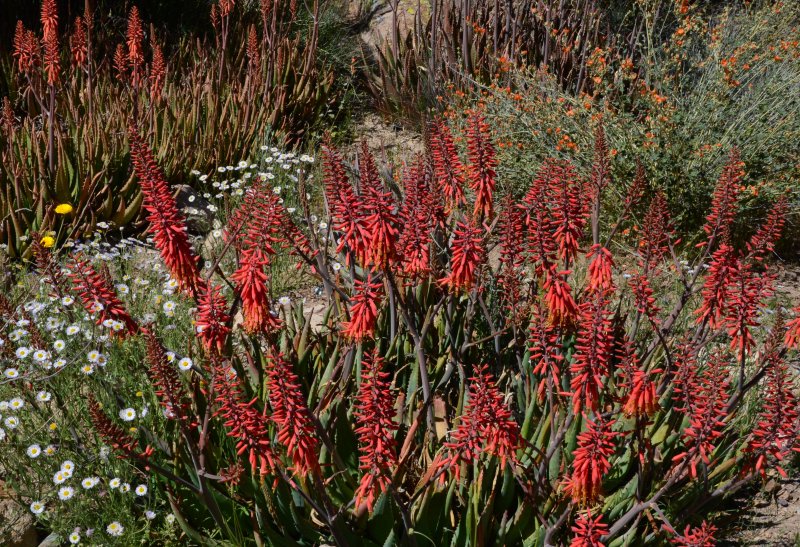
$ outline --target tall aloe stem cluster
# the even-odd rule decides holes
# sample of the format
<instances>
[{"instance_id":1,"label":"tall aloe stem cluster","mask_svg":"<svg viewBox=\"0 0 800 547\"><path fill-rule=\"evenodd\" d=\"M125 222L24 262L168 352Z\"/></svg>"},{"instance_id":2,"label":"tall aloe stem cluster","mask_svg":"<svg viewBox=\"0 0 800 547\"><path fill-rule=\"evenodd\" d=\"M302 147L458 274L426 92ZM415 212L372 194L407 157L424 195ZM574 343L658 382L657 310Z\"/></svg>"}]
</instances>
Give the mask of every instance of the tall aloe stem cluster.
<instances>
[{"instance_id":1,"label":"tall aloe stem cluster","mask_svg":"<svg viewBox=\"0 0 800 547\"><path fill-rule=\"evenodd\" d=\"M663 194L650 192L642 169L631 183L618 219L604 219L602 204L610 159L601 125L596 132L594 173L584 181L567 160L545 160L523 199L494 199L496 161L489 128L477 111L469 115L466 152L462 158L444 121L430 124L428 153L402 168L400 191L390 190L365 146L357 156L357 177L349 176L342 157L329 143L322 146L328 223L316 224L304 203L299 224L263 179L255 183L228 224L225 250L201 276L192 248L181 243L184 228L145 140L132 132L134 161L155 242L172 276L196 302L194 360L190 373L176 378L153 325L136 325L119 305L110 282L83 261L73 262L71 280L86 305L128 345L144 339L153 389L165 410L163 431L128 434L111 419L116 400L101 392L103 407L90 400L91 417L102 440L150 475L188 535L199 541L216 533L237 544L335 543L341 545L606 545L641 544L714 545L715 526L703 519L714 505L747 484L783 471L800 435L800 406L786 357L800 345L800 320L765 313L773 281L768 256L781 231L787 204L780 200L744 248L736 249L730 239L743 167L735 149L720 176L701 246L683 249L671 228ZM268 266L281 247L322 282L328 308L315 322L299 303L275 309L269 292ZM631 226L640 226L638 239L621 239ZM757 407L755 419L743 409Z\"/></svg>"},{"instance_id":2,"label":"tall aloe stem cluster","mask_svg":"<svg viewBox=\"0 0 800 547\"><path fill-rule=\"evenodd\" d=\"M295 2L262 2L257 13L237 8L233 0L211 4L212 36L205 39L186 37L176 44L166 44L134 4L130 9L125 26L88 10L73 21L60 20L56 1L43 0L41 12L41 32L18 22L13 40L13 65L8 66L11 94L2 98L2 121L0 129L0 237L15 256L28 247L19 238L34 230L44 232L56 229L52 203L71 203L74 210L66 236L77 236L100 220L126 225L137 217L142 197L130 173L125 131L130 115L154 144L154 155L168 174L184 178L193 168L205 172L232 158L246 159L268 135L295 143L330 107L335 98L332 71L318 60L319 4L308 5L310 23L295 22ZM177 145L187 153L179 156L170 153Z\"/></svg>"}]
</instances>

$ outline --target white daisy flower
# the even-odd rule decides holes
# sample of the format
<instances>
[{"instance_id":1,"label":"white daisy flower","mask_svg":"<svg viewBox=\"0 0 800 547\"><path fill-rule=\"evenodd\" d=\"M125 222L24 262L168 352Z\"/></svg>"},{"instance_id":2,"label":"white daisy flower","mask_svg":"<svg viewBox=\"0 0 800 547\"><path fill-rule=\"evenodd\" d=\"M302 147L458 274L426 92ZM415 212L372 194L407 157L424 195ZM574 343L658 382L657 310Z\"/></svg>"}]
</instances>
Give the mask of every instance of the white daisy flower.
<instances>
[{"instance_id":1,"label":"white daisy flower","mask_svg":"<svg viewBox=\"0 0 800 547\"><path fill-rule=\"evenodd\" d=\"M4 376L9 379L14 379L18 377L19 373L18 369L14 368L6 368L4 372Z\"/></svg>"},{"instance_id":2,"label":"white daisy flower","mask_svg":"<svg viewBox=\"0 0 800 547\"><path fill-rule=\"evenodd\" d=\"M58 489L58 496L60 500L65 501L71 499L74 495L74 488L67 486Z\"/></svg>"},{"instance_id":3,"label":"white daisy flower","mask_svg":"<svg viewBox=\"0 0 800 547\"><path fill-rule=\"evenodd\" d=\"M79 333L81 329L78 325L69 325L66 330L66 334L69 336L73 336L78 333Z\"/></svg>"},{"instance_id":4,"label":"white daisy flower","mask_svg":"<svg viewBox=\"0 0 800 547\"><path fill-rule=\"evenodd\" d=\"M40 501L35 501L30 504L30 510L33 514L37 515L42 513L44 511L45 507L44 503Z\"/></svg>"},{"instance_id":5,"label":"white daisy flower","mask_svg":"<svg viewBox=\"0 0 800 547\"><path fill-rule=\"evenodd\" d=\"M174 352L170 351L169 351L167 352L166 353L167 360L168 362L172 362L175 360L176 356Z\"/></svg>"},{"instance_id":6,"label":"white daisy flower","mask_svg":"<svg viewBox=\"0 0 800 547\"><path fill-rule=\"evenodd\" d=\"M85 489L90 489L97 485L100 481L101 480L97 477L91 477L87 478L84 478L81 482L81 486Z\"/></svg>"},{"instance_id":7,"label":"white daisy flower","mask_svg":"<svg viewBox=\"0 0 800 547\"><path fill-rule=\"evenodd\" d=\"M54 342L53 347L56 351L60 352L64 350L66 346L66 344L63 340L59 339Z\"/></svg>"},{"instance_id":8,"label":"white daisy flower","mask_svg":"<svg viewBox=\"0 0 800 547\"><path fill-rule=\"evenodd\" d=\"M119 487L121 484L121 479L115 477L109 481L109 487L112 489L120 488Z\"/></svg>"},{"instance_id":9,"label":"white daisy flower","mask_svg":"<svg viewBox=\"0 0 800 547\"><path fill-rule=\"evenodd\" d=\"M286 296L281 296L278 301L280 305L285 306L286 306L290 305L291 301L290 297Z\"/></svg>"},{"instance_id":10,"label":"white daisy flower","mask_svg":"<svg viewBox=\"0 0 800 547\"><path fill-rule=\"evenodd\" d=\"M53 478L53 482L55 485L59 485L63 483L69 478L68 474L61 470L60 470L54 474Z\"/></svg>"},{"instance_id":11,"label":"white daisy flower","mask_svg":"<svg viewBox=\"0 0 800 547\"><path fill-rule=\"evenodd\" d=\"M135 494L140 497L146 495L148 490L147 486L143 484L139 484L135 489Z\"/></svg>"},{"instance_id":12,"label":"white daisy flower","mask_svg":"<svg viewBox=\"0 0 800 547\"><path fill-rule=\"evenodd\" d=\"M129 483L123 483L119 488L120 492L125 493L129 492L131 487Z\"/></svg>"},{"instance_id":13,"label":"white daisy flower","mask_svg":"<svg viewBox=\"0 0 800 547\"><path fill-rule=\"evenodd\" d=\"M93 374L94 370L94 366L91 364L86 364L81 367L81 372L86 375L90 375Z\"/></svg>"},{"instance_id":14,"label":"white daisy flower","mask_svg":"<svg viewBox=\"0 0 800 547\"><path fill-rule=\"evenodd\" d=\"M28 447L26 451L28 457L34 459L38 457L41 453L42 452L41 447L37 444L33 444Z\"/></svg>"},{"instance_id":15,"label":"white daisy flower","mask_svg":"<svg viewBox=\"0 0 800 547\"><path fill-rule=\"evenodd\" d=\"M2 441L5 439L6 435L5 430L4 431L1 427L0 429L0 441Z\"/></svg>"},{"instance_id":16,"label":"white daisy flower","mask_svg":"<svg viewBox=\"0 0 800 547\"><path fill-rule=\"evenodd\" d=\"M38 401L43 402L47 402L51 400L51 395L49 392L45 391L41 391L37 393L36 397Z\"/></svg>"},{"instance_id":17,"label":"white daisy flower","mask_svg":"<svg viewBox=\"0 0 800 547\"><path fill-rule=\"evenodd\" d=\"M50 456L52 456L56 451L56 447L52 444L47 446L44 450L45 455Z\"/></svg>"},{"instance_id":18,"label":"white daisy flower","mask_svg":"<svg viewBox=\"0 0 800 547\"><path fill-rule=\"evenodd\" d=\"M144 515L147 520L151 520L155 519L156 515L156 513L150 510L146 510L144 514Z\"/></svg>"},{"instance_id":19,"label":"white daisy flower","mask_svg":"<svg viewBox=\"0 0 800 547\"><path fill-rule=\"evenodd\" d=\"M30 349L26 347L22 346L17 349L15 353L17 358L19 359L23 359L27 357L30 353Z\"/></svg>"},{"instance_id":20,"label":"white daisy flower","mask_svg":"<svg viewBox=\"0 0 800 547\"><path fill-rule=\"evenodd\" d=\"M124 421L128 422L133 421L136 417L136 411L132 408L126 408L119 411L119 417Z\"/></svg>"},{"instance_id":21,"label":"white daisy flower","mask_svg":"<svg viewBox=\"0 0 800 547\"><path fill-rule=\"evenodd\" d=\"M62 305L67 306L71 306L74 302L74 298L70 296L64 296L61 300Z\"/></svg>"},{"instance_id":22,"label":"white daisy flower","mask_svg":"<svg viewBox=\"0 0 800 547\"><path fill-rule=\"evenodd\" d=\"M178 367L183 371L187 371L191 369L193 365L193 361L189 358L188 357L184 357L178 361Z\"/></svg>"},{"instance_id":23,"label":"white daisy flower","mask_svg":"<svg viewBox=\"0 0 800 547\"><path fill-rule=\"evenodd\" d=\"M50 358L49 353L43 350L37 350L33 353L33 357L34 361L41 363L41 362L45 361Z\"/></svg>"},{"instance_id":24,"label":"white daisy flower","mask_svg":"<svg viewBox=\"0 0 800 547\"><path fill-rule=\"evenodd\" d=\"M163 310L167 315L171 316L175 313L174 312L176 306L175 302L171 301L168 301L163 304Z\"/></svg>"},{"instance_id":25,"label":"white daisy flower","mask_svg":"<svg viewBox=\"0 0 800 547\"><path fill-rule=\"evenodd\" d=\"M61 471L67 472L71 475L75 468L75 463L70 460L65 460L61 465Z\"/></svg>"},{"instance_id":26,"label":"white daisy flower","mask_svg":"<svg viewBox=\"0 0 800 547\"><path fill-rule=\"evenodd\" d=\"M113 521L107 526L106 530L109 535L117 537L122 535L124 531L124 527L117 521Z\"/></svg>"},{"instance_id":27,"label":"white daisy flower","mask_svg":"<svg viewBox=\"0 0 800 547\"><path fill-rule=\"evenodd\" d=\"M77 532L73 531L68 537L69 542L72 544L77 544L80 542L81 538L80 534Z\"/></svg>"},{"instance_id":28,"label":"white daisy flower","mask_svg":"<svg viewBox=\"0 0 800 547\"><path fill-rule=\"evenodd\" d=\"M16 429L19 425L19 420L17 417L13 416L9 416L4 420L4 424L10 429Z\"/></svg>"},{"instance_id":29,"label":"white daisy flower","mask_svg":"<svg viewBox=\"0 0 800 547\"><path fill-rule=\"evenodd\" d=\"M101 357L101 353L100 352L96 350L91 350L87 355L87 359L92 363L96 363L98 362L100 357Z\"/></svg>"},{"instance_id":30,"label":"white daisy flower","mask_svg":"<svg viewBox=\"0 0 800 547\"><path fill-rule=\"evenodd\" d=\"M66 360L62 358L61 358L59 359L58 359L52 363L52 366L56 368L63 368L66 364Z\"/></svg>"},{"instance_id":31,"label":"white daisy flower","mask_svg":"<svg viewBox=\"0 0 800 547\"><path fill-rule=\"evenodd\" d=\"M18 397L16 397L11 399L8 403L8 407L14 410L18 410L23 408L25 404L24 400Z\"/></svg>"}]
</instances>

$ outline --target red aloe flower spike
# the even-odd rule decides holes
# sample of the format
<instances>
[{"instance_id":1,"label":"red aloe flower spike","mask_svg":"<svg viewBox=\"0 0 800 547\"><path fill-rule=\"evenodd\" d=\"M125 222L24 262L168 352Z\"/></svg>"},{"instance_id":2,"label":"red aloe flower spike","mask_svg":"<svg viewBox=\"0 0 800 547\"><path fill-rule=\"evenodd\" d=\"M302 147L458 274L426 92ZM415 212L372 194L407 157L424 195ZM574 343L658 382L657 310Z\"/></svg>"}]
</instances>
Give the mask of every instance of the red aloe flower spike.
<instances>
[{"instance_id":1,"label":"red aloe flower spike","mask_svg":"<svg viewBox=\"0 0 800 547\"><path fill-rule=\"evenodd\" d=\"M276 254L275 244L287 245L282 235L284 219L283 215L284 211L279 202L280 198L267 186L259 181L251 191L254 201L245 204L247 216L242 219L244 232L237 237L236 247L241 250L256 249L260 251L268 262L270 256ZM234 237L232 232L228 237Z\"/></svg>"},{"instance_id":2,"label":"red aloe flower spike","mask_svg":"<svg viewBox=\"0 0 800 547\"><path fill-rule=\"evenodd\" d=\"M471 183L471 188L476 194L473 215L476 221L480 222L492 216L493 202L493 193L495 186L496 170L498 163L495 150L491 140L490 128L486 122L484 116L478 113L473 113L467 123L466 131L468 154L470 163L467 169Z\"/></svg>"},{"instance_id":3,"label":"red aloe flower spike","mask_svg":"<svg viewBox=\"0 0 800 547\"><path fill-rule=\"evenodd\" d=\"M684 343L679 344L675 352L675 372L672 380L674 388L672 398L675 404L675 410L684 413L689 412L694 405L695 398L699 383L699 376L697 368L697 348L690 343Z\"/></svg>"},{"instance_id":4,"label":"red aloe flower spike","mask_svg":"<svg viewBox=\"0 0 800 547\"><path fill-rule=\"evenodd\" d=\"M460 480L461 463L472 464L484 453L500 458L503 468L507 462L518 464L516 451L520 447L519 425L513 420L512 413L504 402L504 397L496 386L492 375L488 373L485 365L477 368L468 388L468 397L458 427L450 434L451 441L445 443L446 455L437 458L436 467L444 468L453 473L456 480Z\"/></svg>"},{"instance_id":5,"label":"red aloe flower spike","mask_svg":"<svg viewBox=\"0 0 800 547\"><path fill-rule=\"evenodd\" d=\"M128 75L127 56L125 50L125 46L122 44L117 44L113 58L113 64L118 76L121 81L125 81Z\"/></svg>"},{"instance_id":6,"label":"red aloe flower spike","mask_svg":"<svg viewBox=\"0 0 800 547\"><path fill-rule=\"evenodd\" d=\"M144 64L144 56L143 43L144 33L141 19L138 9L135 5L131 9L128 18L126 36L128 62L130 67L134 86L138 86L139 81Z\"/></svg>"},{"instance_id":7,"label":"red aloe flower spike","mask_svg":"<svg viewBox=\"0 0 800 547\"><path fill-rule=\"evenodd\" d=\"M737 267L737 260L733 248L724 242L712 255L709 270L705 280L702 292L703 301L700 307L695 311L697 325L707 322L710 328L716 329L723 317L729 300L729 278L735 271Z\"/></svg>"},{"instance_id":8,"label":"red aloe flower spike","mask_svg":"<svg viewBox=\"0 0 800 547\"><path fill-rule=\"evenodd\" d=\"M361 383L359 387L354 413L356 421L355 433L358 437L361 451L359 468L363 473L355 493L355 507L365 504L370 514L378 497L388 489L391 484L393 468L397 465L396 442L393 434L399 427L395 421L394 394L391 388L390 374L383 371L383 361L377 351L373 350L372 354L366 354L362 360Z\"/></svg>"},{"instance_id":9,"label":"red aloe flower spike","mask_svg":"<svg viewBox=\"0 0 800 547\"><path fill-rule=\"evenodd\" d=\"M43 36L45 41L51 37L57 36L58 28L58 9L56 0L43 0L41 8L41 20L43 28Z\"/></svg>"},{"instance_id":10,"label":"red aloe flower spike","mask_svg":"<svg viewBox=\"0 0 800 547\"><path fill-rule=\"evenodd\" d=\"M740 158L740 154L737 148L733 148L730 153L729 158L718 180L712 199L711 210L707 217L703 229L708 237L707 241L701 245L717 242L727 243L730 235L730 230L736 215L738 208L737 204L740 184L744 176L744 165Z\"/></svg>"},{"instance_id":11,"label":"red aloe flower spike","mask_svg":"<svg viewBox=\"0 0 800 547\"><path fill-rule=\"evenodd\" d=\"M507 322L520 323L523 318L522 293L522 284L525 276L523 247L524 243L524 211L513 203L509 196L505 201L498 225L500 236L500 255L499 259L500 265L497 277L497 283L501 290L500 295L500 301L504 308L510 311Z\"/></svg>"},{"instance_id":12,"label":"red aloe flower spike","mask_svg":"<svg viewBox=\"0 0 800 547\"><path fill-rule=\"evenodd\" d=\"M355 192L348 177L341 154L326 141L322 147L323 168L326 200L330 214L334 217L340 217L344 215L347 209L352 208L355 204Z\"/></svg>"},{"instance_id":13,"label":"red aloe flower spike","mask_svg":"<svg viewBox=\"0 0 800 547\"><path fill-rule=\"evenodd\" d=\"M573 453L572 474L567 480L565 487L566 492L571 496L573 503L585 506L590 505L599 500L602 496L601 488L604 477L612 467L609 459L615 452L614 440L619 434L611 430L614 420L605 421L599 416L594 420L587 418L587 429L578 435L577 446Z\"/></svg>"},{"instance_id":14,"label":"red aloe flower spike","mask_svg":"<svg viewBox=\"0 0 800 547\"><path fill-rule=\"evenodd\" d=\"M599 405L600 394L604 386L604 379L610 374L614 342L613 327L606 297L596 292L580 305L579 330L575 345L576 349L570 369L572 374L571 385L573 405L573 411L576 415L583 410L596 410Z\"/></svg>"},{"instance_id":15,"label":"red aloe flower spike","mask_svg":"<svg viewBox=\"0 0 800 547\"><path fill-rule=\"evenodd\" d=\"M646 173L643 165L639 162L637 162L636 172L633 180L625 192L624 205L624 210L626 213L631 211L643 198L648 185Z\"/></svg>"},{"instance_id":16,"label":"red aloe flower spike","mask_svg":"<svg viewBox=\"0 0 800 547\"><path fill-rule=\"evenodd\" d=\"M22 74L26 74L30 72L35 64L38 53L38 40L35 44L36 47L31 51L30 44L27 37L28 32L21 20L17 20L13 42L13 56L16 60L18 71Z\"/></svg>"},{"instance_id":17,"label":"red aloe flower spike","mask_svg":"<svg viewBox=\"0 0 800 547\"><path fill-rule=\"evenodd\" d=\"M153 39L152 42L152 59L149 77L149 86L150 100L152 101L160 97L162 93L166 76L166 66L162 50L160 44Z\"/></svg>"},{"instance_id":18,"label":"red aloe flower spike","mask_svg":"<svg viewBox=\"0 0 800 547\"><path fill-rule=\"evenodd\" d=\"M545 388L549 385L551 390L560 392L560 366L564 359L562 346L559 340L559 331L548 322L545 310L539 301L536 301L533 308L530 330L530 359L533 364L533 373L541 377L537 392L539 399L543 400L545 393Z\"/></svg>"},{"instance_id":19,"label":"red aloe flower spike","mask_svg":"<svg viewBox=\"0 0 800 547\"><path fill-rule=\"evenodd\" d=\"M693 528L689 525L687 525L683 535L678 536L672 539L671 543L680 547L713 547L717 544L713 534L718 530L712 525L707 524L704 520L700 527Z\"/></svg>"},{"instance_id":20,"label":"red aloe flower spike","mask_svg":"<svg viewBox=\"0 0 800 547\"><path fill-rule=\"evenodd\" d=\"M766 471L770 464L770 459L775 460L772 464L782 477L787 477L786 471L779 465L794 451L800 451L797 445L800 434L800 403L796 394L796 382L785 361L781 345L782 339L783 319L779 314L773 329L764 344L763 360L766 368L766 386L761 398L764 402L744 452L750 456L751 461L743 472L754 470L766 478Z\"/></svg>"},{"instance_id":21,"label":"red aloe flower spike","mask_svg":"<svg viewBox=\"0 0 800 547\"><path fill-rule=\"evenodd\" d=\"M731 339L731 347L737 351L740 359L756 344L750 330L758 325L759 306L763 300L772 294L772 284L773 276L767 272L758 273L753 270L752 265L737 259L736 265L729 274L728 285L726 290L728 299L723 311L726 330Z\"/></svg>"},{"instance_id":22,"label":"red aloe flower spike","mask_svg":"<svg viewBox=\"0 0 800 547\"><path fill-rule=\"evenodd\" d=\"M280 322L271 312L271 303L268 292L267 277L265 271L268 261L264 252L256 247L251 247L242 252L240 259L240 265L236 272L230 277L236 285L236 290L242 301L242 312L244 317L243 328L250 333L269 332L277 330L280 326Z\"/></svg>"},{"instance_id":23,"label":"red aloe flower spike","mask_svg":"<svg viewBox=\"0 0 800 547\"><path fill-rule=\"evenodd\" d=\"M284 446L292 462L292 470L301 477L312 473L317 474L319 470L318 441L312 415L306 404L305 398L302 393L300 383L289 362L273 350L268 357L267 372L270 404L272 408L272 419L278 427L277 439Z\"/></svg>"},{"instance_id":24,"label":"red aloe flower spike","mask_svg":"<svg viewBox=\"0 0 800 547\"><path fill-rule=\"evenodd\" d=\"M562 162L550 171L551 178L550 182L551 188L550 192L553 198L552 209L553 220L555 228L554 235L559 248L560 259L567 264L577 256L579 238L582 237L587 220L588 208L587 200L585 198L584 185L580 180L571 163L567 162Z\"/></svg>"},{"instance_id":25,"label":"red aloe flower spike","mask_svg":"<svg viewBox=\"0 0 800 547\"><path fill-rule=\"evenodd\" d=\"M196 296L204 284L197 267L199 257L193 253L187 234L185 219L178 209L175 199L169 189L165 176L156 163L151 150L142 140L134 126L129 128L129 139L134 169L144 195L143 207L148 214L147 219L149 223L148 231L153 234L154 243L171 275L180 285L182 289Z\"/></svg>"},{"instance_id":26,"label":"red aloe flower spike","mask_svg":"<svg viewBox=\"0 0 800 547\"><path fill-rule=\"evenodd\" d=\"M379 304L383 294L383 285L378 282L373 282L371 274L365 281L356 280L354 284L354 293L350 300L350 321L343 324L342 336L355 341L360 341L373 336L379 311Z\"/></svg>"},{"instance_id":27,"label":"red aloe flower spike","mask_svg":"<svg viewBox=\"0 0 800 547\"><path fill-rule=\"evenodd\" d=\"M225 346L230 330L228 323L230 318L227 312L227 303L221 291L221 287L208 282L199 296L196 323L197 334L207 351L221 353Z\"/></svg>"},{"instance_id":28,"label":"red aloe flower spike","mask_svg":"<svg viewBox=\"0 0 800 547\"><path fill-rule=\"evenodd\" d=\"M765 220L747 244L748 258L760 261L774 251L775 245L781 236L785 225L788 208L788 202L786 196L781 196L773 207Z\"/></svg>"},{"instance_id":29,"label":"red aloe flower spike","mask_svg":"<svg viewBox=\"0 0 800 547\"><path fill-rule=\"evenodd\" d=\"M471 222L465 222L458 222L454 232L454 236L451 246L452 254L450 262L450 273L438 281L453 292L470 290L476 283L479 268L485 260L485 252L481 230Z\"/></svg>"},{"instance_id":30,"label":"red aloe flower spike","mask_svg":"<svg viewBox=\"0 0 800 547\"><path fill-rule=\"evenodd\" d=\"M87 260L74 259L70 267L71 272L68 276L75 291L81 300L85 309L91 314L98 313L97 324L101 325L108 319L121 322L124 326L124 330L119 333L123 335L138 333L139 327L127 311L108 282L98 273L93 269Z\"/></svg>"},{"instance_id":31,"label":"red aloe flower spike","mask_svg":"<svg viewBox=\"0 0 800 547\"><path fill-rule=\"evenodd\" d=\"M639 250L642 266L648 270L658 267L669 253L669 243L673 233L673 228L671 223L668 205L663 192L658 191L652 199L642 224L642 234L639 244Z\"/></svg>"},{"instance_id":32,"label":"red aloe flower spike","mask_svg":"<svg viewBox=\"0 0 800 547\"><path fill-rule=\"evenodd\" d=\"M58 84L60 69L60 56L58 40L58 11L56 0L44 0L41 9L41 19L43 27L43 40L45 51L45 64L48 82L49 86Z\"/></svg>"},{"instance_id":33,"label":"red aloe flower spike","mask_svg":"<svg viewBox=\"0 0 800 547\"><path fill-rule=\"evenodd\" d=\"M800 348L800 305L793 310L795 317L787 323L787 330L785 336L784 343L787 349L796 349Z\"/></svg>"},{"instance_id":34,"label":"red aloe flower spike","mask_svg":"<svg viewBox=\"0 0 800 547\"><path fill-rule=\"evenodd\" d=\"M256 29L254 24L249 26L246 48L246 54L248 61L248 72L251 78L256 78L260 71L261 64L260 47Z\"/></svg>"},{"instance_id":35,"label":"red aloe flower spike","mask_svg":"<svg viewBox=\"0 0 800 547\"><path fill-rule=\"evenodd\" d=\"M715 449L714 443L722 434L722 430L725 426L728 382L728 373L726 369L727 357L724 353L719 352L710 356L706 367L698 381L698 385L692 386L694 393L693 401L689 411L689 424L683 433L685 451L673 457L673 461L680 463L688 462L690 467L690 473L692 477L697 477L697 464L701 461L707 465L711 464L710 457Z\"/></svg>"},{"instance_id":36,"label":"red aloe flower spike","mask_svg":"<svg viewBox=\"0 0 800 547\"><path fill-rule=\"evenodd\" d=\"M161 343L153 333L146 331L145 336L147 352L147 361L149 365L149 376L155 388L155 392L158 397L168 419L174 418L182 422L192 419L191 405L186 396L185 390L176 367L169 362L164 348ZM195 423L187 422L188 427L196 427L196 418Z\"/></svg>"},{"instance_id":37,"label":"red aloe flower spike","mask_svg":"<svg viewBox=\"0 0 800 547\"><path fill-rule=\"evenodd\" d=\"M609 533L608 525L602 522L603 515L601 514L594 518L592 516L591 509L584 514L581 514L576 521L572 529L575 534L570 544L570 547L605 547L600 538Z\"/></svg>"},{"instance_id":38,"label":"red aloe flower spike","mask_svg":"<svg viewBox=\"0 0 800 547\"><path fill-rule=\"evenodd\" d=\"M650 376L649 371L638 368L633 371L630 388L627 399L624 404L622 410L628 416L640 417L649 416L655 413L660 408L655 385Z\"/></svg>"},{"instance_id":39,"label":"red aloe flower spike","mask_svg":"<svg viewBox=\"0 0 800 547\"><path fill-rule=\"evenodd\" d=\"M220 0L219 4L220 6L220 16L224 18L229 16L233 10L235 6L235 0Z\"/></svg>"},{"instance_id":40,"label":"red aloe flower spike","mask_svg":"<svg viewBox=\"0 0 800 547\"><path fill-rule=\"evenodd\" d=\"M367 263L376 268L385 268L394 258L396 252L395 247L398 236L396 208L391 193L384 190L374 159L364 140L360 162L361 185L363 205L363 219L368 236L366 241L367 249Z\"/></svg>"},{"instance_id":41,"label":"red aloe flower spike","mask_svg":"<svg viewBox=\"0 0 800 547\"><path fill-rule=\"evenodd\" d=\"M560 171L560 166L555 160L547 159L540 169L523 201L526 212L525 223L528 236L527 250L533 263L535 275L541 279L556 261L556 245L554 237L555 223L547 204L551 201L551 189L550 182Z\"/></svg>"},{"instance_id":42,"label":"red aloe flower spike","mask_svg":"<svg viewBox=\"0 0 800 547\"><path fill-rule=\"evenodd\" d=\"M614 261L611 252L605 247L599 244L594 244L587 256L589 260L588 273L589 278L588 289L589 292L606 292L612 290L614 287L612 276L612 270L614 266Z\"/></svg>"},{"instance_id":43,"label":"red aloe flower spike","mask_svg":"<svg viewBox=\"0 0 800 547\"><path fill-rule=\"evenodd\" d=\"M73 33L70 39L70 51L73 65L77 67L83 67L88 59L88 54L86 33L84 19L79 15L75 20Z\"/></svg>"},{"instance_id":44,"label":"red aloe flower spike","mask_svg":"<svg viewBox=\"0 0 800 547\"><path fill-rule=\"evenodd\" d=\"M258 471L261 476L271 473L277 466L277 460L271 445L267 419L265 413L257 410L255 406L258 398L248 401L244 400L244 392L241 381L230 367L218 362L214 365L213 381L216 409L215 416L224 420L224 426L229 430L227 435L237 440L237 455L247 454L252 473Z\"/></svg>"},{"instance_id":45,"label":"red aloe flower spike","mask_svg":"<svg viewBox=\"0 0 800 547\"><path fill-rule=\"evenodd\" d=\"M432 226L432 217L430 213L429 190L425 167L420 159L407 170L404 182L405 192L405 197L398 216L403 227L398 244L398 253L401 258L400 268L403 274L413 279L419 279L429 274L431 270L430 259L430 245Z\"/></svg>"},{"instance_id":46,"label":"red aloe flower spike","mask_svg":"<svg viewBox=\"0 0 800 547\"><path fill-rule=\"evenodd\" d=\"M567 281L567 277L571 272L570 270L556 271L554 266L547 271L544 283L544 288L547 292L545 298L549 311L549 320L552 326L569 326L575 323L578 313L578 307L572 295L570 286Z\"/></svg>"},{"instance_id":47,"label":"red aloe flower spike","mask_svg":"<svg viewBox=\"0 0 800 547\"><path fill-rule=\"evenodd\" d=\"M324 162L325 194L334 229L342 234L335 252L342 253L346 246L350 252L346 256L346 263L350 265L353 257L364 266L367 262L369 257L368 244L372 235L367 230L365 219L364 202L363 198L357 196L347 176L341 155L328 145L324 145L322 151Z\"/></svg>"},{"instance_id":48,"label":"red aloe flower spike","mask_svg":"<svg viewBox=\"0 0 800 547\"><path fill-rule=\"evenodd\" d=\"M91 422L105 443L115 450L122 452L126 456L145 459L151 455L153 451L151 447L146 447L145 451L140 453L135 450L139 442L127 433L119 426L109 419L93 395L89 394L87 402Z\"/></svg>"},{"instance_id":49,"label":"red aloe flower spike","mask_svg":"<svg viewBox=\"0 0 800 547\"><path fill-rule=\"evenodd\" d=\"M465 203L463 189L464 181L463 176L464 168L460 161L454 141L448 125L440 118L435 118L429 128L429 143L436 183L444 195L447 214Z\"/></svg>"},{"instance_id":50,"label":"red aloe flower spike","mask_svg":"<svg viewBox=\"0 0 800 547\"><path fill-rule=\"evenodd\" d=\"M17 21L13 43L13 56L17 58L17 66L20 73L25 74L29 74L35 67L39 66L41 55L40 46L38 38L33 31L26 29L22 21Z\"/></svg>"},{"instance_id":51,"label":"red aloe flower spike","mask_svg":"<svg viewBox=\"0 0 800 547\"><path fill-rule=\"evenodd\" d=\"M633 293L635 306L638 312L648 318L654 325L658 325L659 321L658 316L660 309L657 305L653 290L650 284L648 276L644 274L634 274L629 279L629 284Z\"/></svg>"}]
</instances>

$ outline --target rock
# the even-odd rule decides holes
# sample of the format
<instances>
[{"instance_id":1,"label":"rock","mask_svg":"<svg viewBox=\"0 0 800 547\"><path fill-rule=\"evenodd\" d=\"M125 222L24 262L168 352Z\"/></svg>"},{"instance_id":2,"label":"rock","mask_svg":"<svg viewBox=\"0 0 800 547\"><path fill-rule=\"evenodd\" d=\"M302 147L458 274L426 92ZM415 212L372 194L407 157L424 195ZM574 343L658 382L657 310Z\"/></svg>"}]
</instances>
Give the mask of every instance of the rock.
<instances>
[{"instance_id":1,"label":"rock","mask_svg":"<svg viewBox=\"0 0 800 547\"><path fill-rule=\"evenodd\" d=\"M34 547L38 545L38 540L34 517L17 503L13 500L0 498L0 544L9 547Z\"/></svg>"},{"instance_id":2,"label":"rock","mask_svg":"<svg viewBox=\"0 0 800 547\"><path fill-rule=\"evenodd\" d=\"M47 536L42 542L38 544L38 547L57 547L61 545L60 537L54 533Z\"/></svg>"},{"instance_id":3,"label":"rock","mask_svg":"<svg viewBox=\"0 0 800 547\"><path fill-rule=\"evenodd\" d=\"M219 220L214 219L212 223L212 229L208 233L201 244L197 247L200 251L201 256L208 260L212 260L216 258L217 254L223 250L225 243L225 239L222 232L222 225Z\"/></svg>"},{"instance_id":4,"label":"rock","mask_svg":"<svg viewBox=\"0 0 800 547\"><path fill-rule=\"evenodd\" d=\"M215 217L214 213L207 208L211 204L188 185L177 185L175 188L175 197L178 208L185 218L189 234L204 235L212 230Z\"/></svg>"}]
</instances>

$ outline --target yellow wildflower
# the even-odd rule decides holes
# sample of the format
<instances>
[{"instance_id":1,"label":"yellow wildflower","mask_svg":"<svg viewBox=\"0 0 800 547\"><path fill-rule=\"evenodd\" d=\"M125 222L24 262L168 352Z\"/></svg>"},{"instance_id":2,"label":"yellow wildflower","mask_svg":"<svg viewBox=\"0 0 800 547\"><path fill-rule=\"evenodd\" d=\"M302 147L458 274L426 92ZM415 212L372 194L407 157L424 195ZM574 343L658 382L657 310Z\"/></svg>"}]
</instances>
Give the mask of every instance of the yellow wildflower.
<instances>
[{"instance_id":1,"label":"yellow wildflower","mask_svg":"<svg viewBox=\"0 0 800 547\"><path fill-rule=\"evenodd\" d=\"M40 242L44 247L48 248L53 247L55 243L55 239L53 237L49 236L44 236L40 241Z\"/></svg>"},{"instance_id":2,"label":"yellow wildflower","mask_svg":"<svg viewBox=\"0 0 800 547\"><path fill-rule=\"evenodd\" d=\"M65 215L70 213L73 211L73 207L68 203L63 203L56 206L55 211L58 215L59 214Z\"/></svg>"}]
</instances>

